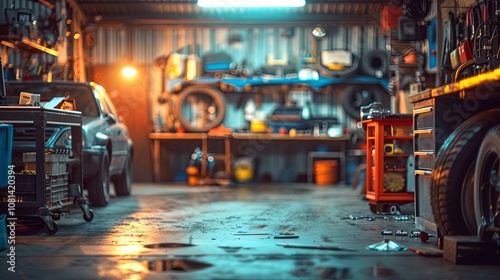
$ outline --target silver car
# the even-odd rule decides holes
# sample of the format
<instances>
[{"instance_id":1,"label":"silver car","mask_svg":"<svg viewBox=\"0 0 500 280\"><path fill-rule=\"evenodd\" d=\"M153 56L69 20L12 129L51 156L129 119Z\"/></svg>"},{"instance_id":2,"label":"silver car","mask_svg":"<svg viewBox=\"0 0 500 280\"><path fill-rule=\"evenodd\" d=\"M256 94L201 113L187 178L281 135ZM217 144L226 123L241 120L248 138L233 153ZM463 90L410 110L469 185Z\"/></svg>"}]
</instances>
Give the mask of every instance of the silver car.
<instances>
[{"instance_id":1,"label":"silver car","mask_svg":"<svg viewBox=\"0 0 500 280\"><path fill-rule=\"evenodd\" d=\"M55 81L51 82L39 81L6 81L7 97L19 97L21 92L40 94L41 100L49 100L54 97L65 97L76 101L76 110L82 112L83 167L84 188L88 190L88 198L92 206L105 206L109 203L110 195L110 181L114 184L116 194L120 196L127 196L131 194L132 180L132 170L133 144L126 126L119 116L105 89L101 86L92 82L85 82ZM70 129L61 127L46 131L46 147L56 149L71 147L71 136ZM30 146L34 148L35 140L33 130L22 128L14 131L14 149L23 149L28 150Z\"/></svg>"}]
</instances>

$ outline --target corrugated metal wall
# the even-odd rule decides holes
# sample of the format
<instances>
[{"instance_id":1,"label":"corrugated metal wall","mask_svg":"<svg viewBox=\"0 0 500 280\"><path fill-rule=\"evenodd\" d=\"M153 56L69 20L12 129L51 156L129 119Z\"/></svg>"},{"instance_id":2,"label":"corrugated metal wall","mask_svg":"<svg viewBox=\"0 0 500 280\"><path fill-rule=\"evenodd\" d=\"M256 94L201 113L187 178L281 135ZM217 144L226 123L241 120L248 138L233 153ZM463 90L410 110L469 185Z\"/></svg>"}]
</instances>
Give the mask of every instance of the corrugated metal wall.
<instances>
[{"instance_id":1,"label":"corrugated metal wall","mask_svg":"<svg viewBox=\"0 0 500 280\"><path fill-rule=\"evenodd\" d=\"M97 44L95 48L95 56L92 60L96 64L119 64L126 61L148 66L151 70L148 79L150 83L150 94L153 107L160 90L161 83L159 70L154 64L155 58L176 51L186 54L193 53L201 57L205 54L222 51L228 53L237 64L245 63L251 68L258 68L266 64L266 59L270 55L276 60L285 60L298 65L302 56L315 52L313 41L318 40L310 33L315 26L297 27L283 27L272 28L255 27L241 28L220 27L216 28L171 28L146 30L140 29L127 31L109 28L97 30ZM307 166L306 157L308 151L317 149L314 144L299 147L293 146L280 147L270 143L258 155L260 163L257 178L267 172L277 181L295 181L295 174L305 174ZM358 56L370 49L386 49L386 40L376 24L367 26L349 27L336 26L332 27L324 26L327 31L327 36L317 41L317 50L334 49L348 49ZM321 94L315 95L312 101L316 115L336 116L345 123L347 117L340 108L340 91L325 95ZM239 97L235 94L226 97L227 104L225 127L240 128L245 125L243 109L235 107ZM265 96L263 110L270 114L276 105L271 96ZM185 166L172 166L171 175L184 171ZM230 42L229 37L241 37L241 42ZM187 160L192 150L188 149L183 157Z\"/></svg>"},{"instance_id":2,"label":"corrugated metal wall","mask_svg":"<svg viewBox=\"0 0 500 280\"><path fill-rule=\"evenodd\" d=\"M97 43L93 57L89 60L98 65L104 65L128 63L135 63L149 67L151 76L147 77L150 81L150 94L153 101L160 94L161 88L160 74L155 67L154 60L160 56L169 54L174 51L186 54L195 54L200 57L206 54L216 52L225 52L231 56L234 62L240 64L244 63L249 69L257 69L266 65L267 58L271 57L275 60L284 60L299 67L302 57L327 49L347 49L352 51L355 55L360 56L369 50L386 48L386 39L377 24L362 26L324 26L328 35L318 40L312 35L311 30L316 26L291 27L287 26L271 28L256 27L252 28L233 28L229 27L207 28L202 27L196 28L172 27L147 30L143 29L127 30L108 28L97 28ZM339 112L337 96L317 96L319 114L326 114ZM225 124L230 127L241 126L242 116L236 115L229 118L236 123ZM239 112L228 103L228 114ZM239 42L231 42L229 38L240 37ZM338 117L345 121L346 116L342 115Z\"/></svg>"},{"instance_id":3,"label":"corrugated metal wall","mask_svg":"<svg viewBox=\"0 0 500 280\"><path fill-rule=\"evenodd\" d=\"M129 31L117 29L98 29L97 46L94 60L95 64L112 64L121 63L125 59L140 64L151 65L156 57L178 50L186 54L193 53L200 56L212 52L224 51L231 55L235 62L240 63L246 59L251 67L259 67L265 64L267 55L271 54L276 59L287 59L293 62L298 60L301 54L313 51L310 46L314 36L310 33L314 26L310 27L244 28L172 28L148 30L141 29ZM327 28L327 36L317 42L320 49L348 49L359 55L365 50L377 48L384 49L386 44L384 36L380 32L376 25L360 27L344 27L340 26ZM229 37L238 35L242 39L240 44L229 42ZM294 35L290 37L284 35L291 30ZM132 49L132 53L127 52Z\"/></svg>"}]
</instances>

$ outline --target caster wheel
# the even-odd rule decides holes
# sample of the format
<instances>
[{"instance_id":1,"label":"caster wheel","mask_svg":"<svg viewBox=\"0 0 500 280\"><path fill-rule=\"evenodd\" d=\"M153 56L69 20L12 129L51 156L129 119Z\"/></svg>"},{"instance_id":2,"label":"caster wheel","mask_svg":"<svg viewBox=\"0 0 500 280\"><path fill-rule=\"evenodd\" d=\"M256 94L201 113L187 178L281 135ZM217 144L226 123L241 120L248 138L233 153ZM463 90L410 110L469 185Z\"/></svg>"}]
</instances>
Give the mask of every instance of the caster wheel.
<instances>
[{"instance_id":1,"label":"caster wheel","mask_svg":"<svg viewBox=\"0 0 500 280\"><path fill-rule=\"evenodd\" d=\"M378 212L377 209L377 205L374 205L370 204L369 207L370 207L370 211L375 214L379 213Z\"/></svg>"},{"instance_id":2,"label":"caster wheel","mask_svg":"<svg viewBox=\"0 0 500 280\"><path fill-rule=\"evenodd\" d=\"M83 219L87 222L91 222L93 220L94 216L94 212L90 209L89 208L89 213L88 217L84 212L83 217Z\"/></svg>"},{"instance_id":3,"label":"caster wheel","mask_svg":"<svg viewBox=\"0 0 500 280\"><path fill-rule=\"evenodd\" d=\"M44 224L44 232L49 235L55 235L57 233L58 229L58 224L55 222L52 223L52 228L51 230L47 224Z\"/></svg>"},{"instance_id":4,"label":"caster wheel","mask_svg":"<svg viewBox=\"0 0 500 280\"><path fill-rule=\"evenodd\" d=\"M395 204L392 204L389 208L389 213L394 215L395 214L400 214L399 206Z\"/></svg>"}]
</instances>

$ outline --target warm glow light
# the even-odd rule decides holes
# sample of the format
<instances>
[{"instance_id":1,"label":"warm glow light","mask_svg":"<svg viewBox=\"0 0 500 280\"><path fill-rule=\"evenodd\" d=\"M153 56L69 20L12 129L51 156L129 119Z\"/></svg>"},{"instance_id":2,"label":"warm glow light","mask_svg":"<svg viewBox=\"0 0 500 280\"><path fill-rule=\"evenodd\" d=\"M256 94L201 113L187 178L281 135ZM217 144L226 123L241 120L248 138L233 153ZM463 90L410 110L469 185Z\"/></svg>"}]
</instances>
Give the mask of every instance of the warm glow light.
<instances>
[{"instance_id":1,"label":"warm glow light","mask_svg":"<svg viewBox=\"0 0 500 280\"><path fill-rule=\"evenodd\" d=\"M6 41L2 40L1 43L3 45L11 48L15 48L15 45L13 43Z\"/></svg>"},{"instance_id":2,"label":"warm glow light","mask_svg":"<svg viewBox=\"0 0 500 280\"><path fill-rule=\"evenodd\" d=\"M216 8L227 7L248 7L246 8L255 7L301 7L306 4L305 0L198 0L198 6L203 7L212 8L212 7Z\"/></svg>"},{"instance_id":3,"label":"warm glow light","mask_svg":"<svg viewBox=\"0 0 500 280\"><path fill-rule=\"evenodd\" d=\"M122 75L128 78L131 78L135 77L135 76L137 72L135 68L131 67L124 67L122 70Z\"/></svg>"}]
</instances>

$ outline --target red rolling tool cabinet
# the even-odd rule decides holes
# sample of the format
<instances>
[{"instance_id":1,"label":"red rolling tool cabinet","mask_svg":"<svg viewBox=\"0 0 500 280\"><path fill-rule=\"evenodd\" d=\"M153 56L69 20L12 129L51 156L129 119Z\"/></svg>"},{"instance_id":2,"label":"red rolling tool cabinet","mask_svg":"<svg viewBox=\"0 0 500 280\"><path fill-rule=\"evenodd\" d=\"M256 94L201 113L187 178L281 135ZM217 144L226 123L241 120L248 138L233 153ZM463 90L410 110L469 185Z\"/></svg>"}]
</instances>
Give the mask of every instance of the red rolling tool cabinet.
<instances>
[{"instance_id":1,"label":"red rolling tool cabinet","mask_svg":"<svg viewBox=\"0 0 500 280\"><path fill-rule=\"evenodd\" d=\"M370 210L374 213L384 213L397 214L400 210L400 206L414 201L413 164L413 143L412 128L413 120L412 115L404 114L383 115L379 118L372 118L361 121L365 128L367 145L366 160L367 167L366 172L366 197L369 202Z\"/></svg>"}]
</instances>

